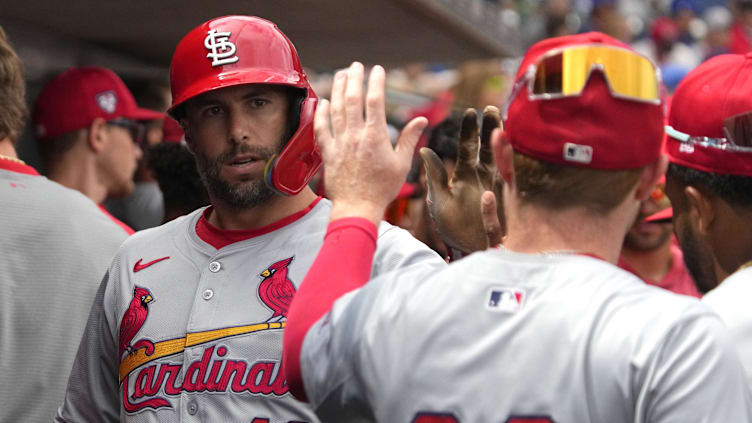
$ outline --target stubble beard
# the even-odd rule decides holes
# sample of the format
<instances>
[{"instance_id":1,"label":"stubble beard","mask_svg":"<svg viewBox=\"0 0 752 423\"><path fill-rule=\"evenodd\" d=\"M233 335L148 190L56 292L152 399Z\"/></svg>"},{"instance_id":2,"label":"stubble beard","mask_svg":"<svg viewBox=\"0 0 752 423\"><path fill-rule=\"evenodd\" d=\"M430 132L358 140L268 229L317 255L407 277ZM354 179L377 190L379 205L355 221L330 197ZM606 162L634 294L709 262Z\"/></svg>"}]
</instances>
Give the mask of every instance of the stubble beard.
<instances>
[{"instance_id":1,"label":"stubble beard","mask_svg":"<svg viewBox=\"0 0 752 423\"><path fill-rule=\"evenodd\" d=\"M687 225L682 228L682 235L680 238L680 246L683 253L683 260L699 291L703 294L711 290L717 286L717 282L713 268L713 264L709 254L703 254L700 247L699 242Z\"/></svg>"},{"instance_id":2,"label":"stubble beard","mask_svg":"<svg viewBox=\"0 0 752 423\"><path fill-rule=\"evenodd\" d=\"M279 152L281 148L273 149L269 148L253 147L246 144L234 144L232 149L213 158L199 152L195 153L197 169L202 180L211 198L219 200L229 207L238 210L253 208L263 204L274 196L275 192L265 184L263 178L245 180L234 184L222 178L221 173L222 166L233 157L239 154L253 154L266 162L275 154Z\"/></svg>"},{"instance_id":3,"label":"stubble beard","mask_svg":"<svg viewBox=\"0 0 752 423\"><path fill-rule=\"evenodd\" d=\"M633 251L648 252L654 251L661 247L667 242L669 242L672 233L670 228L665 228L660 235L653 239L646 238L635 234L633 235L631 231L627 233L624 243L624 247ZM640 218L645 219L642 215Z\"/></svg>"}]
</instances>

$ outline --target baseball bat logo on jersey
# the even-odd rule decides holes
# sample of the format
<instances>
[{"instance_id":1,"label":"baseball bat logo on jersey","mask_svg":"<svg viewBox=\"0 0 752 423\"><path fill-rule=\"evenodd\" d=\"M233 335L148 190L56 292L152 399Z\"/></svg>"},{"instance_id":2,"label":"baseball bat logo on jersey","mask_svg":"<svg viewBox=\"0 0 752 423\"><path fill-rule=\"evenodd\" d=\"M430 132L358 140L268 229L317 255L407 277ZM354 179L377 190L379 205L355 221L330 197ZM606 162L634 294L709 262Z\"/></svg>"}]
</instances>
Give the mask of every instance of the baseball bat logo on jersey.
<instances>
[{"instance_id":1,"label":"baseball bat logo on jersey","mask_svg":"<svg viewBox=\"0 0 752 423\"><path fill-rule=\"evenodd\" d=\"M282 396L287 394L288 390L280 360L270 360L249 362L239 357L232 357L229 346L213 344L225 338L284 329L289 306L296 291L295 286L288 276L288 269L295 256L272 263L257 275L261 278L257 292L259 301L271 310L271 317L265 321L239 326L189 333L185 337L154 342L147 339L133 340L144 324L149 312L149 305L154 299L150 291L143 287L135 287L132 300L121 321L119 347L121 362L119 373L123 409L128 413L133 413L164 408L172 408L169 398L185 392L224 392ZM153 361L183 353L184 349L206 344L201 358L188 363L163 361L157 363Z\"/></svg>"},{"instance_id":2,"label":"baseball bat logo on jersey","mask_svg":"<svg viewBox=\"0 0 752 423\"><path fill-rule=\"evenodd\" d=\"M273 314L267 321L280 321L287 318L287 313L295 293L296 289L293 283L288 277L288 267L293 260L294 256L275 262L262 271L259 276L263 279L259 285L258 294L260 301L270 309L272 310Z\"/></svg>"}]
</instances>

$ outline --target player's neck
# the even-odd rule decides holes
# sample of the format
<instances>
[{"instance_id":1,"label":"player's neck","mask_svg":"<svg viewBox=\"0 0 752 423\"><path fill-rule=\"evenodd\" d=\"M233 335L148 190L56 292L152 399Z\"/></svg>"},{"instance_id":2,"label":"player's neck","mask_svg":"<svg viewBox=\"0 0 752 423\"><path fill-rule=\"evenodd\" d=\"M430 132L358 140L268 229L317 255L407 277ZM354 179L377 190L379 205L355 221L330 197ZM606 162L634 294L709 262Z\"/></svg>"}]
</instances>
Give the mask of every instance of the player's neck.
<instances>
[{"instance_id":1,"label":"player's neck","mask_svg":"<svg viewBox=\"0 0 752 423\"><path fill-rule=\"evenodd\" d=\"M212 199L213 211L209 217L209 223L220 229L231 230L248 230L260 228L266 226L306 208L315 200L316 196L310 188L306 187L299 194L292 196L275 195L261 205L254 207L240 210L228 206L221 201Z\"/></svg>"},{"instance_id":2,"label":"player's neck","mask_svg":"<svg viewBox=\"0 0 752 423\"><path fill-rule=\"evenodd\" d=\"M616 210L604 217L594 217L592 213L580 208L572 208L554 211L534 206L512 209L505 207L507 228L507 233L502 244L506 249L518 252L532 254L562 251L592 254L615 264L617 262L622 242L631 218L624 214L625 210Z\"/></svg>"},{"instance_id":3,"label":"player's neck","mask_svg":"<svg viewBox=\"0 0 752 423\"><path fill-rule=\"evenodd\" d=\"M649 251L644 251L632 249L626 247L622 249L621 256L638 275L643 278L658 282L662 280L670 270L672 266L671 240L669 239L657 248Z\"/></svg>"},{"instance_id":4,"label":"player's neck","mask_svg":"<svg viewBox=\"0 0 752 423\"><path fill-rule=\"evenodd\" d=\"M7 137L0 140L0 155L16 159L18 158L17 153L11 140Z\"/></svg>"},{"instance_id":5,"label":"player's neck","mask_svg":"<svg viewBox=\"0 0 752 423\"><path fill-rule=\"evenodd\" d=\"M98 205L103 203L107 196L107 189L96 170L96 164L88 157L81 155L66 154L55 163L47 167L47 177L52 180L66 187L79 191L89 198Z\"/></svg>"}]
</instances>

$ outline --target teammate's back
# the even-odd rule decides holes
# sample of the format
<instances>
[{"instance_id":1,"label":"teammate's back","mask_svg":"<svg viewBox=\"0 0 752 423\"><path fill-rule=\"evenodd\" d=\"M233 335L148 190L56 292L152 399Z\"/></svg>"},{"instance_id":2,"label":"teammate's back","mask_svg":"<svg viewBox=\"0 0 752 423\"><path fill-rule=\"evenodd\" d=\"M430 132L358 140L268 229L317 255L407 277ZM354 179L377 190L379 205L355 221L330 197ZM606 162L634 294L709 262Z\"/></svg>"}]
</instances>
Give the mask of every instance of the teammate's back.
<instances>
[{"instance_id":1,"label":"teammate's back","mask_svg":"<svg viewBox=\"0 0 752 423\"><path fill-rule=\"evenodd\" d=\"M352 350L340 351L350 364L369 363L364 369L352 370L362 382L361 396L370 400L377 421L411 421L420 412L452 415L459 422L502 422L513 416L521 422L536 416L540 422L597 422L694 421L696 410L686 404L711 402L719 410L734 410L734 405L745 401L741 390L725 389L743 384L735 354L726 343L719 318L695 299L666 293L649 286L632 275L600 259L574 254L519 254L501 249L475 254L426 279L410 272L374 280L353 298L349 307L363 309L355 321L378 322L364 325ZM332 310L331 331L347 331L349 323L339 319L338 302ZM316 335L306 339L306 349L318 343ZM329 414L325 400L318 411L323 418ZM738 421L739 416L732 412L725 421ZM313 403L318 404L321 399L310 395ZM346 335L332 334L333 340ZM349 321L354 315L343 313Z\"/></svg>"},{"instance_id":2,"label":"teammate's back","mask_svg":"<svg viewBox=\"0 0 752 423\"><path fill-rule=\"evenodd\" d=\"M32 168L19 163L0 160L0 226L0 328L0 381L0 421L31 422L50 420L62 401L69 372L99 283L112 257L127 233L102 212L93 202L77 191L66 188L35 173Z\"/></svg>"}]
</instances>

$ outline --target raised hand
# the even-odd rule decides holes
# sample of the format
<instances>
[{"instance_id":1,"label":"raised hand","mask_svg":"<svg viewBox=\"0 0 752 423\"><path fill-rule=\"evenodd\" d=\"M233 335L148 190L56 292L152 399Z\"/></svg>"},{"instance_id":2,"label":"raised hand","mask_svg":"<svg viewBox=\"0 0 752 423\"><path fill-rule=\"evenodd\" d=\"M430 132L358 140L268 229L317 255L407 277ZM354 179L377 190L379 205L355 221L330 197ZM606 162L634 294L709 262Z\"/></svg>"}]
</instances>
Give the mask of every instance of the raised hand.
<instances>
[{"instance_id":1,"label":"raised hand","mask_svg":"<svg viewBox=\"0 0 752 423\"><path fill-rule=\"evenodd\" d=\"M427 124L426 118L415 118L408 123L400 134L396 147L391 145L387 132L385 109L385 71L380 65L371 69L365 101L365 114L364 118L363 93L364 69L362 64L355 62L348 69L337 72L332 87L331 104L324 99L317 108L314 125L317 142L321 149L325 170L325 184L328 196L333 203L330 219L352 216L364 217L378 225L389 203L396 197L410 168L413 152L422 131Z\"/></svg>"},{"instance_id":2,"label":"raised hand","mask_svg":"<svg viewBox=\"0 0 752 423\"><path fill-rule=\"evenodd\" d=\"M451 247L467 252L482 250L501 242L503 215L500 201L502 185L496 167L490 143L492 131L502 126L499 110L492 106L487 106L483 112L482 125L479 129L477 112L473 109L466 110L461 124L458 155L455 172L451 181L441 160L430 148L422 148L420 154L426 168L428 191L427 204L432 217L442 238ZM495 195L487 194L486 201L482 203L481 199L485 191L490 191ZM493 219L493 207L496 212L496 219Z\"/></svg>"}]
</instances>

